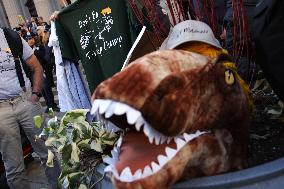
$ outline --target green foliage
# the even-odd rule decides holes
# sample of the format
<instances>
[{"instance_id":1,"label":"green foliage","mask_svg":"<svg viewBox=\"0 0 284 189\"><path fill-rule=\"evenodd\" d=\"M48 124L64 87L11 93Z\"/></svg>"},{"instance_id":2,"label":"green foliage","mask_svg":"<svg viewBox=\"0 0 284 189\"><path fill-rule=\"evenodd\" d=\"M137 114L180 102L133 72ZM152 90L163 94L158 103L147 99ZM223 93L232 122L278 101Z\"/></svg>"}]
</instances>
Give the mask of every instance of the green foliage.
<instances>
[{"instance_id":1,"label":"green foliage","mask_svg":"<svg viewBox=\"0 0 284 189\"><path fill-rule=\"evenodd\" d=\"M55 115L55 114L52 108L49 108L48 113L49 118L50 117L54 117Z\"/></svg>"},{"instance_id":2,"label":"green foliage","mask_svg":"<svg viewBox=\"0 0 284 189\"><path fill-rule=\"evenodd\" d=\"M41 128L43 122L43 118L39 115L37 116L35 116L34 119L35 127L37 128Z\"/></svg>"},{"instance_id":3,"label":"green foliage","mask_svg":"<svg viewBox=\"0 0 284 189\"><path fill-rule=\"evenodd\" d=\"M90 189L92 185L97 182L93 178L96 166L102 163L102 156L110 155L110 151L118 138L118 134L112 132L108 132L102 124L97 122L92 123L86 122L86 116L89 110L85 110L76 110L68 112L60 120L52 114L53 116L48 122L47 127L44 128L42 132L37 138L45 138L45 145L49 148L47 166L53 167L54 151L59 154L62 171L59 179L59 183L63 188L70 189ZM39 120L37 120L38 124Z\"/></svg>"}]
</instances>

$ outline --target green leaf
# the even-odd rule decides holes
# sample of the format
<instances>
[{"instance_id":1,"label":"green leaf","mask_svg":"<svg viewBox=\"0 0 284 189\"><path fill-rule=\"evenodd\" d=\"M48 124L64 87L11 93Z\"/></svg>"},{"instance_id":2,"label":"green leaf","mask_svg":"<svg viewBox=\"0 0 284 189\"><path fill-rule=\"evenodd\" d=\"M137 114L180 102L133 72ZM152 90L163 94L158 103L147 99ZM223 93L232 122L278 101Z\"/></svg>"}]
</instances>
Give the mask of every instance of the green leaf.
<instances>
[{"instance_id":1,"label":"green leaf","mask_svg":"<svg viewBox=\"0 0 284 189\"><path fill-rule=\"evenodd\" d=\"M90 131L91 129L91 127L88 122L83 121L83 123L75 122L73 125L73 127L79 131L83 134L83 133L87 133L89 129Z\"/></svg>"},{"instance_id":2,"label":"green leaf","mask_svg":"<svg viewBox=\"0 0 284 189\"><path fill-rule=\"evenodd\" d=\"M62 149L61 151L62 157L63 164L64 163L68 163L71 157L72 149L72 147L70 143L69 145L65 145Z\"/></svg>"},{"instance_id":3,"label":"green leaf","mask_svg":"<svg viewBox=\"0 0 284 189\"><path fill-rule=\"evenodd\" d=\"M89 142L90 142L90 139L85 139L87 140L83 140L81 141L77 144L80 149L91 149Z\"/></svg>"},{"instance_id":4,"label":"green leaf","mask_svg":"<svg viewBox=\"0 0 284 189\"><path fill-rule=\"evenodd\" d=\"M77 145L75 144L77 143L72 143L72 147L71 160L72 160L77 163L79 163L80 162L79 157L80 151Z\"/></svg>"},{"instance_id":5,"label":"green leaf","mask_svg":"<svg viewBox=\"0 0 284 189\"><path fill-rule=\"evenodd\" d=\"M53 129L49 127L45 127L42 132L42 135L50 135L54 134L54 130Z\"/></svg>"},{"instance_id":6,"label":"green leaf","mask_svg":"<svg viewBox=\"0 0 284 189\"><path fill-rule=\"evenodd\" d=\"M54 135L53 137L49 137L48 140L51 138L56 138L56 140L51 139L51 141L50 141L53 147L57 148L57 149L59 152L59 148L65 146L66 144L66 137L64 136L59 136L61 137Z\"/></svg>"},{"instance_id":7,"label":"green leaf","mask_svg":"<svg viewBox=\"0 0 284 189\"><path fill-rule=\"evenodd\" d=\"M53 162L54 158L54 154L49 150L48 151L48 159L46 163L47 166L50 167L54 167L54 163Z\"/></svg>"},{"instance_id":8,"label":"green leaf","mask_svg":"<svg viewBox=\"0 0 284 189\"><path fill-rule=\"evenodd\" d=\"M101 153L103 152L102 147L101 141L97 139L97 140L92 141L90 146L91 148L92 149L98 152L102 152Z\"/></svg>"},{"instance_id":9,"label":"green leaf","mask_svg":"<svg viewBox=\"0 0 284 189\"><path fill-rule=\"evenodd\" d=\"M59 125L58 126L58 121L57 117L55 117L51 119L47 122L47 126L50 127L55 130L58 129Z\"/></svg>"},{"instance_id":10,"label":"green leaf","mask_svg":"<svg viewBox=\"0 0 284 189\"><path fill-rule=\"evenodd\" d=\"M52 147L53 146L53 142L54 142L58 139L54 137L50 137L45 141L45 145L48 147Z\"/></svg>"},{"instance_id":11,"label":"green leaf","mask_svg":"<svg viewBox=\"0 0 284 189\"><path fill-rule=\"evenodd\" d=\"M50 117L54 117L55 115L55 114L52 108L49 108L48 111L48 116Z\"/></svg>"},{"instance_id":12,"label":"green leaf","mask_svg":"<svg viewBox=\"0 0 284 189\"><path fill-rule=\"evenodd\" d=\"M77 189L87 189L87 186L83 184L80 184L79 188Z\"/></svg>"},{"instance_id":13,"label":"green leaf","mask_svg":"<svg viewBox=\"0 0 284 189\"><path fill-rule=\"evenodd\" d=\"M59 177L59 181L60 179L63 183L64 176L65 177L72 173L76 172L80 172L78 171L79 169L79 168L75 166L71 167L67 165L63 164L65 165L62 165L61 170L62 170L60 175Z\"/></svg>"},{"instance_id":14,"label":"green leaf","mask_svg":"<svg viewBox=\"0 0 284 189\"><path fill-rule=\"evenodd\" d=\"M71 189L76 189L78 188L78 184L82 181L82 177L84 177L84 172L74 172L68 175L69 184L70 182L69 187Z\"/></svg>"},{"instance_id":15,"label":"green leaf","mask_svg":"<svg viewBox=\"0 0 284 189\"><path fill-rule=\"evenodd\" d=\"M43 118L39 115L35 116L34 119L35 127L39 129L40 128L41 128L43 122Z\"/></svg>"},{"instance_id":16,"label":"green leaf","mask_svg":"<svg viewBox=\"0 0 284 189\"><path fill-rule=\"evenodd\" d=\"M62 136L55 141L59 143L62 145L66 143L67 139L65 136Z\"/></svg>"},{"instance_id":17,"label":"green leaf","mask_svg":"<svg viewBox=\"0 0 284 189\"><path fill-rule=\"evenodd\" d=\"M77 110L73 110L66 113L63 117L61 121L62 123L63 121L63 124L76 122L79 123L85 123L86 116L89 111L90 110L83 109L79 109Z\"/></svg>"},{"instance_id":18,"label":"green leaf","mask_svg":"<svg viewBox=\"0 0 284 189\"><path fill-rule=\"evenodd\" d=\"M78 183L76 182L80 181L81 178L84 174L84 172L74 172L76 173L72 173L68 175L69 179L69 181L73 183Z\"/></svg>"},{"instance_id":19,"label":"green leaf","mask_svg":"<svg viewBox=\"0 0 284 189\"><path fill-rule=\"evenodd\" d=\"M106 130L105 129L101 129L99 132L99 137L103 137L106 133Z\"/></svg>"},{"instance_id":20,"label":"green leaf","mask_svg":"<svg viewBox=\"0 0 284 189\"><path fill-rule=\"evenodd\" d=\"M109 138L117 138L117 134L113 132L110 132L109 134Z\"/></svg>"},{"instance_id":21,"label":"green leaf","mask_svg":"<svg viewBox=\"0 0 284 189\"><path fill-rule=\"evenodd\" d=\"M64 129L67 127L63 124L62 123L61 121L61 125L60 123L59 127L57 131L57 134L62 134L66 131Z\"/></svg>"},{"instance_id":22,"label":"green leaf","mask_svg":"<svg viewBox=\"0 0 284 189\"><path fill-rule=\"evenodd\" d=\"M76 142L75 143L81 140L80 135L78 132L80 131L74 129L72 133L72 142Z\"/></svg>"},{"instance_id":23,"label":"green leaf","mask_svg":"<svg viewBox=\"0 0 284 189\"><path fill-rule=\"evenodd\" d=\"M114 145L114 144L116 140L114 139L110 139L112 140L103 140L103 144L109 145L110 146Z\"/></svg>"},{"instance_id":24,"label":"green leaf","mask_svg":"<svg viewBox=\"0 0 284 189\"><path fill-rule=\"evenodd\" d=\"M78 110L73 110L66 113L61 120L59 127L57 134L58 132L58 134L64 131L64 130L67 126L67 125L71 123L73 125L75 123L80 123L86 125L88 128L89 124L85 119L86 119L86 116L89 111L89 110L84 109L80 109Z\"/></svg>"}]
</instances>

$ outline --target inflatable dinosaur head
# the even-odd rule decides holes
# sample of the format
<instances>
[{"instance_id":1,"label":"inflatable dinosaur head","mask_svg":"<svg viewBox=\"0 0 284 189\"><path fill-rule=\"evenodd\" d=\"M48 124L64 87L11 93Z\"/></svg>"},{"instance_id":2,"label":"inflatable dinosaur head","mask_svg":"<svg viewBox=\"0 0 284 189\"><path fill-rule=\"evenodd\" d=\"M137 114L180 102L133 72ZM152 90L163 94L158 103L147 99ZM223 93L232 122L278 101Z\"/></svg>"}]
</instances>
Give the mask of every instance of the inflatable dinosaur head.
<instances>
[{"instance_id":1,"label":"inflatable dinosaur head","mask_svg":"<svg viewBox=\"0 0 284 189\"><path fill-rule=\"evenodd\" d=\"M248 95L234 69L228 64L229 58L222 55L215 59L209 59L202 55L181 50L163 50L146 55L130 64L126 69L100 84L93 95L94 104L91 113L96 113L125 131L112 153L112 156L104 160L110 165L105 170L112 173L114 183L117 188L126 189L147 188L151 189L158 188L166 188L181 179L199 175L210 175L241 168L245 157L246 141L248 133L247 128L250 117Z\"/></svg>"}]
</instances>

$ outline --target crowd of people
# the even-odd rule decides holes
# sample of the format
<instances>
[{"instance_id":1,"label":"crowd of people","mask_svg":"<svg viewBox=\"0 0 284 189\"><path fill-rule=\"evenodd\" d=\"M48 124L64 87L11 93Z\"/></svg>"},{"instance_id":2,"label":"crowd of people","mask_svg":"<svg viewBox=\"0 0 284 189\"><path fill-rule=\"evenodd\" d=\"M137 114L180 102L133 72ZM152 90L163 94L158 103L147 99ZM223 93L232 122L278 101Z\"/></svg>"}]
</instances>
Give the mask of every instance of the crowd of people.
<instances>
[{"instance_id":1,"label":"crowd of people","mask_svg":"<svg viewBox=\"0 0 284 189\"><path fill-rule=\"evenodd\" d=\"M31 48L34 50L34 53L37 58L42 66L44 71L44 84L42 94L46 102L47 107L45 111L47 112L51 107L55 111L60 111L60 110L55 102L54 97L54 93L53 95L52 89L55 85L53 75L55 69L54 56L52 50L52 48L48 46L48 44L50 33L50 23L45 22L42 17L32 17L31 19L21 23L16 27L12 29L18 32L22 38L26 40ZM28 73L28 77L32 82L32 75Z\"/></svg>"},{"instance_id":2,"label":"crowd of people","mask_svg":"<svg viewBox=\"0 0 284 189\"><path fill-rule=\"evenodd\" d=\"M48 151L43 141L36 141L35 137L41 130L34 127L34 116L42 115L42 108L39 101L43 93L48 105L58 111L57 105L54 102L54 98L52 94L52 88L54 84L52 75L54 64L52 52L47 46L49 32L48 25L41 21L33 22L36 20L43 20L33 18L30 22L26 22L21 24L13 30L6 28L0 28L0 77L1 81L0 90L0 150L5 167L7 181L10 188L15 189L30 188L30 184L26 177L22 147L21 142L22 137L19 131L22 129L32 145L35 153L40 157L41 161L46 162L48 158ZM46 176L52 188L57 188L57 179L60 173L59 163L55 165L56 168L47 168L44 163Z\"/></svg>"}]
</instances>

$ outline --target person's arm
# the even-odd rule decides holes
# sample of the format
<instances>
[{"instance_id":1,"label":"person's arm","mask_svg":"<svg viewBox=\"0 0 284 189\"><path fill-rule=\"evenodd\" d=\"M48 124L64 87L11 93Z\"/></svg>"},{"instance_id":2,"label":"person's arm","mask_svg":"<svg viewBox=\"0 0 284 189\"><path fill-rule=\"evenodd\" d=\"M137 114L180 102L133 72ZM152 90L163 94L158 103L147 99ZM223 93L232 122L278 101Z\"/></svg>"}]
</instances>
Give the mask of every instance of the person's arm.
<instances>
[{"instance_id":1,"label":"person's arm","mask_svg":"<svg viewBox=\"0 0 284 189\"><path fill-rule=\"evenodd\" d=\"M33 85L32 92L39 93L41 92L43 84L43 69L35 55L33 51L26 41L22 39L23 52L22 59L23 59L25 64L29 67L32 73L33 77ZM36 102L40 99L39 98L36 94L32 94L30 98L28 99L32 102Z\"/></svg>"},{"instance_id":2,"label":"person's arm","mask_svg":"<svg viewBox=\"0 0 284 189\"><path fill-rule=\"evenodd\" d=\"M50 20L51 21L56 21L58 19L59 15L59 11L56 11L51 15Z\"/></svg>"},{"instance_id":3,"label":"person's arm","mask_svg":"<svg viewBox=\"0 0 284 189\"><path fill-rule=\"evenodd\" d=\"M31 57L26 60L26 63L27 65L31 70L33 74L33 85L32 92L35 92L40 93L42 89L43 83L43 69L35 55L33 54ZM32 102L36 102L39 101L39 97L35 94L32 94L29 100Z\"/></svg>"}]
</instances>

